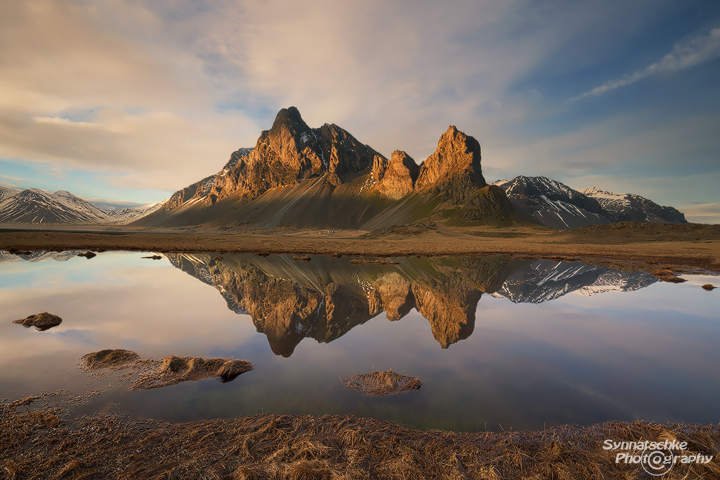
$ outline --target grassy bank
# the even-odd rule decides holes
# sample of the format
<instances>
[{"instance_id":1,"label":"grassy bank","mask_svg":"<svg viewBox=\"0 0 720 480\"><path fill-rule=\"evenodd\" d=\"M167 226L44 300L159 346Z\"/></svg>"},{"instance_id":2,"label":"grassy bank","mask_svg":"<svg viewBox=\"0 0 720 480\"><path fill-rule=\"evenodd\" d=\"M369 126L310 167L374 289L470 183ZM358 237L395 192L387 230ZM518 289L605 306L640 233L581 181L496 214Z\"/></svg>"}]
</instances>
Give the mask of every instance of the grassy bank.
<instances>
[{"instance_id":1,"label":"grassy bank","mask_svg":"<svg viewBox=\"0 0 720 480\"><path fill-rule=\"evenodd\" d=\"M594 263L615 260L622 262L613 266L622 269L629 262L643 263L638 267L651 272L659 264L684 268L697 268L720 272L720 225L685 224L680 225L625 223L588 227L572 230L552 230L539 227L479 227L407 226L371 231L342 231L287 229L248 231L152 231L117 227L113 231L52 229L40 230L0 229L0 248L14 252L30 250L117 250L171 252L200 252L313 254L354 256L463 255L503 254L539 257L557 256Z\"/></svg>"},{"instance_id":2,"label":"grassy bank","mask_svg":"<svg viewBox=\"0 0 720 480\"><path fill-rule=\"evenodd\" d=\"M437 479L651 479L639 465L616 464L614 451L603 449L604 440L627 441L655 441L674 440L688 442L686 453L716 456L720 450L720 425L699 426L695 425L610 422L587 427L563 426L542 431L458 434L449 432L416 430L377 420L344 416L257 415L243 418L172 424L113 414L97 415L69 422L62 422L59 409L32 410L32 405L0 404L0 477L11 479L37 478L58 479L111 478L156 479L180 478L229 479L351 479L357 478ZM707 464L676 464L662 479L720 478L720 462L715 458Z\"/></svg>"}]
</instances>

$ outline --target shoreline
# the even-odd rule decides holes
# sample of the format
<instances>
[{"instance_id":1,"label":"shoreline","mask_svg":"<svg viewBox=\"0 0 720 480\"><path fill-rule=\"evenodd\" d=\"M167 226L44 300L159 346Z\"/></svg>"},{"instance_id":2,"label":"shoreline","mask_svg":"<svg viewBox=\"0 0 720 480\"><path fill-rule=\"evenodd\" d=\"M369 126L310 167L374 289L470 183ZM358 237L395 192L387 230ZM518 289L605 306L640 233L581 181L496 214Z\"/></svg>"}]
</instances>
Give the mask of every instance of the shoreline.
<instances>
[{"instance_id":1,"label":"shoreline","mask_svg":"<svg viewBox=\"0 0 720 480\"><path fill-rule=\"evenodd\" d=\"M506 255L537 258L553 258L611 265L615 268L651 271L659 266L680 271L701 271L720 272L720 225L683 224L679 225L626 223L569 230L553 230L528 227L455 227L407 226L368 232L355 230L339 231L320 229L285 229L202 233L194 231L141 230L130 228L114 228L110 230L86 229L42 229L0 228L0 249L11 251L43 250L58 251L67 250L169 252L200 252L363 256L384 257L394 256L485 255Z\"/></svg>"}]
</instances>

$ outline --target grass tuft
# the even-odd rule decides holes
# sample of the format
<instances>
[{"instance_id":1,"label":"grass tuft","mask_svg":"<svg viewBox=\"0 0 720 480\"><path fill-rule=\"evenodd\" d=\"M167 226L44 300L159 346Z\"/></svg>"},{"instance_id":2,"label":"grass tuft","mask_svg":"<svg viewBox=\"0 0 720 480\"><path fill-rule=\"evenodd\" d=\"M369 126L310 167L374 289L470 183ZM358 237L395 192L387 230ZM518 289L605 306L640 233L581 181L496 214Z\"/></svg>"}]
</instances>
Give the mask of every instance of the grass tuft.
<instances>
[{"instance_id":1,"label":"grass tuft","mask_svg":"<svg viewBox=\"0 0 720 480\"><path fill-rule=\"evenodd\" d=\"M391 370L381 372L375 371L368 373L354 375L343 380L343 383L349 388L357 390L370 394L379 396L420 389L422 384L418 378L399 374Z\"/></svg>"}]
</instances>

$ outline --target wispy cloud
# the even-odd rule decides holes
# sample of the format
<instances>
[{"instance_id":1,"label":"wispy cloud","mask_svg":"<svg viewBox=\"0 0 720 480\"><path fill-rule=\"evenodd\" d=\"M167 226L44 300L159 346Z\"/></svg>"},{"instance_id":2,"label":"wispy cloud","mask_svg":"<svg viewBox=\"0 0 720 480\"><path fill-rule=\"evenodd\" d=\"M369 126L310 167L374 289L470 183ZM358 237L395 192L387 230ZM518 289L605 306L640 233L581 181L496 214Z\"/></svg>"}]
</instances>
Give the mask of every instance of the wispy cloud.
<instances>
[{"instance_id":1,"label":"wispy cloud","mask_svg":"<svg viewBox=\"0 0 720 480\"><path fill-rule=\"evenodd\" d=\"M698 36L686 42L676 44L670 53L666 54L663 58L625 77L607 82L570 100L573 101L592 96L599 96L606 93L631 84L656 74L673 72L686 69L720 57L720 28L714 28L708 34Z\"/></svg>"},{"instance_id":2,"label":"wispy cloud","mask_svg":"<svg viewBox=\"0 0 720 480\"><path fill-rule=\"evenodd\" d=\"M19 182L24 181L24 179L10 176L4 175L0 175L0 178L4 178L5 179Z\"/></svg>"},{"instance_id":3,"label":"wispy cloud","mask_svg":"<svg viewBox=\"0 0 720 480\"><path fill-rule=\"evenodd\" d=\"M692 222L720 224L720 203L710 203L708 204L704 204L683 208L680 209L686 216L687 219Z\"/></svg>"}]
</instances>

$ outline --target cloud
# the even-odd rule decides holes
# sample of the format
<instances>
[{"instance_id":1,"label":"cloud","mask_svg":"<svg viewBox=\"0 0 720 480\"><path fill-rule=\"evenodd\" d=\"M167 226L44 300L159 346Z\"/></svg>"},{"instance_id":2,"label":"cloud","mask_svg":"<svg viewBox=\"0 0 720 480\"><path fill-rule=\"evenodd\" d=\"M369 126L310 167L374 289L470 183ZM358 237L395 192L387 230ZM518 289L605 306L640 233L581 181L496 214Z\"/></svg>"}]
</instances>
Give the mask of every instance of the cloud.
<instances>
[{"instance_id":1,"label":"cloud","mask_svg":"<svg viewBox=\"0 0 720 480\"><path fill-rule=\"evenodd\" d=\"M681 211L685 214L688 221L698 223L720 224L720 203L710 203L708 204L704 204L681 208Z\"/></svg>"},{"instance_id":2,"label":"cloud","mask_svg":"<svg viewBox=\"0 0 720 480\"><path fill-rule=\"evenodd\" d=\"M241 112L217 113L212 78L204 71L205 63L176 38L165 35L165 23L140 4L117 2L99 7L88 2L59 2L48 0L36 0L25 2L14 2L4 7L0 22L0 58L4 72L0 79L0 157L35 162L49 162L57 172L72 168L105 173L125 188L149 188L173 191L219 169L236 148L253 144L259 130L258 125Z\"/></svg>"},{"instance_id":3,"label":"cloud","mask_svg":"<svg viewBox=\"0 0 720 480\"><path fill-rule=\"evenodd\" d=\"M33 163L44 176L44 187L60 189L75 171L89 172L104 186L172 192L217 171L237 147L253 146L262 129L269 128L279 107L297 106L310 127L334 122L386 155L403 148L419 162L432 153L439 137L451 123L479 140L483 148L483 168L499 176L512 174L581 175L651 153L669 164L669 150L686 159L687 145L706 138L715 118L697 126L702 138L686 129L664 128L662 137L637 126L637 117L623 119L594 117L580 124L567 121L567 105L555 105L543 93L548 71L559 72L552 83L571 85L578 58L592 65L599 55L607 55L607 42L617 46L637 29L638 18L647 21L646 5L599 1L589 6L566 2L459 0L441 3L428 0L356 1L143 0L100 2L89 0L29 0L5 5L0 21L0 158ZM669 71L701 63L717 53L718 30L676 46L669 55L639 73ZM659 2L651 16L666 18L673 10L672 2ZM110 195L97 189L76 194L94 197ZM558 119L561 126L549 133L546 127ZM608 38L608 25L619 35Z\"/></svg>"},{"instance_id":4,"label":"cloud","mask_svg":"<svg viewBox=\"0 0 720 480\"><path fill-rule=\"evenodd\" d=\"M0 175L0 178L2 178L13 181L20 182L24 181L26 179L20 178L4 175Z\"/></svg>"},{"instance_id":5,"label":"cloud","mask_svg":"<svg viewBox=\"0 0 720 480\"><path fill-rule=\"evenodd\" d=\"M686 69L720 57L720 28L714 28L708 34L698 36L686 42L676 44L671 51L661 59L635 72L620 79L610 81L572 99L573 101L592 96L599 96L614 90L631 84L656 74L670 73Z\"/></svg>"}]
</instances>

